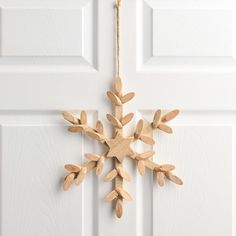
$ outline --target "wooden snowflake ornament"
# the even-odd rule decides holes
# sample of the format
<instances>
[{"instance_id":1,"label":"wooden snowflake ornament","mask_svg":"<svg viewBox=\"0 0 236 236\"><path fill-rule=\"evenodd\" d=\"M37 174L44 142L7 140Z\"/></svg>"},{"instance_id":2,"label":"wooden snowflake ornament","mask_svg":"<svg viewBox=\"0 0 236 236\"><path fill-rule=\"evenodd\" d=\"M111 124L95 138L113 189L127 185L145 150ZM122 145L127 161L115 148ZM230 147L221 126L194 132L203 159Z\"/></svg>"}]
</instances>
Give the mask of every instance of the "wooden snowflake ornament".
<instances>
[{"instance_id":1,"label":"wooden snowflake ornament","mask_svg":"<svg viewBox=\"0 0 236 236\"><path fill-rule=\"evenodd\" d=\"M124 180L131 181L131 177L125 170L123 166L123 162L125 158L130 158L136 163L138 171L141 175L145 174L146 169L153 171L159 185L164 186L166 180L169 180L181 186L183 181L172 173L176 166L169 164L159 164L153 161L152 156L156 153L152 150L142 153L136 152L130 145L138 140L152 146L155 142L150 135L151 132L155 130L160 130L166 133L172 133L172 129L166 124L178 115L179 111L175 110L171 111L166 114L162 115L161 110L157 110L154 115L152 122L145 124L143 120L139 120L132 135L128 137L123 136L123 127L133 119L135 113L128 113L127 115L123 115L123 105L131 100L136 95L132 92L122 95L122 82L119 73L120 69L119 68L119 28L120 4L121 0L116 0L115 8L116 10L116 75L113 91L108 91L107 95L113 107L113 114L107 114L107 118L114 130L114 135L109 139L104 133L102 121L97 121L95 129L87 124L87 116L85 111L80 112L80 118L69 112L63 112L64 119L68 121L71 125L68 130L71 132L82 132L89 137L96 140L106 147L106 152L101 154L90 153L86 153L85 156L89 161L81 165L69 164L65 164L65 169L69 172L64 179L64 191L68 190L73 183L80 185L89 171L96 168L96 174L99 175L102 173L104 165L107 160L114 160L114 168L104 176L104 181L114 181L114 189L104 197L107 202L115 201L115 211L118 218L122 217L123 211L123 200L131 201L132 197L123 187Z\"/></svg>"},{"instance_id":2,"label":"wooden snowflake ornament","mask_svg":"<svg viewBox=\"0 0 236 236\"><path fill-rule=\"evenodd\" d=\"M137 152L131 148L130 144L138 140L150 145L152 145L156 142L148 135L154 130L160 130L166 133L172 133L172 129L166 124L177 116L179 112L178 110L174 110L163 115L161 115L161 110L157 110L154 115L152 123L144 124L143 119L139 120L132 135L128 137L123 137L123 127L132 120L134 114L132 113L123 116L123 104L129 101L134 97L134 93L129 93L123 96L121 91L122 85L120 77L117 77L115 81L114 91L108 91L107 95L112 104L114 110L114 114L107 114L107 118L113 127L114 129L114 135L111 139L104 135L103 126L101 121L97 121L96 128L90 127L87 123L87 116L85 111L81 111L80 118L68 112L63 112L64 119L71 123L71 125L68 130L72 132L82 132L89 137L96 140L105 146L107 150L104 154L86 153L85 156L89 161L81 165L67 164L65 165L65 169L69 172L64 179L64 190L68 190L70 186L74 183L78 186L83 181L87 173L96 167L96 174L101 175L106 160L115 160L114 168L104 177L104 182L115 180L115 186L113 191L108 194L105 198L106 201L116 201L115 208L117 217L121 218L123 210L123 199L130 201L133 200L131 196L123 187L123 180L130 181L132 177L123 169L123 161L125 157L130 158L136 162L138 170L141 175L144 175L146 168L151 170L156 175L157 181L160 186L164 186L165 182L167 179L177 184L182 185L182 180L172 173L176 166L169 164L156 164L151 158L156 153L152 150L142 153Z\"/></svg>"}]
</instances>

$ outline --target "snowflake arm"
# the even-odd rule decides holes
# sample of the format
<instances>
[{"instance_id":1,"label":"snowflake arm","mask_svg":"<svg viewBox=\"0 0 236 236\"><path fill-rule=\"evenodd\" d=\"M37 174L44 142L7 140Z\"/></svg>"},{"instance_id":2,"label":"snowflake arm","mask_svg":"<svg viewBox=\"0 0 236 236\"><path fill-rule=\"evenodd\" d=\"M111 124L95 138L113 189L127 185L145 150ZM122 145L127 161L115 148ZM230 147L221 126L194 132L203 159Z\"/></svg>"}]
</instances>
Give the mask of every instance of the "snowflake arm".
<instances>
[{"instance_id":1,"label":"snowflake arm","mask_svg":"<svg viewBox=\"0 0 236 236\"><path fill-rule=\"evenodd\" d=\"M82 111L79 118L73 114L69 112L63 112L62 114L65 120L66 120L72 124L68 129L71 132L83 132L83 133L91 138L96 140L103 144L106 142L106 139L103 133L103 126L101 121L97 121L96 125L96 129L95 129L91 127L87 124L87 115L85 111Z\"/></svg>"},{"instance_id":2,"label":"snowflake arm","mask_svg":"<svg viewBox=\"0 0 236 236\"><path fill-rule=\"evenodd\" d=\"M110 122L113 127L114 131L114 138L107 142L110 149L108 154L114 157L115 167L112 171L113 173L117 173L114 178L114 190L105 197L105 201L111 201L115 200L115 209L116 215L119 219L123 213L123 199L130 201L132 200L131 195L123 188L123 184L124 180L128 181L132 180L128 173L124 170L123 165L123 161L125 157L129 155L132 156L133 152L129 145L133 141L133 137L123 138L123 127L131 121L135 113L129 113L124 116L123 113L123 105L132 99L135 95L132 91L124 95L122 93L122 83L121 79L118 75L115 80L113 91L108 91L107 95L112 105L114 115L107 114L107 118Z\"/></svg>"},{"instance_id":3,"label":"snowflake arm","mask_svg":"<svg viewBox=\"0 0 236 236\"><path fill-rule=\"evenodd\" d=\"M99 155L91 153L89 153L85 154L85 156L89 161L80 166L81 165L67 164L65 165L65 169L70 172L64 178L64 183L63 187L66 192L74 182L76 185L80 185L84 178L87 173L95 168L96 168L96 174L99 175L102 171L104 164L104 163L108 158L106 157L106 153ZM106 139L103 133L103 126L101 121L97 121L95 130L87 124L87 115L85 111L82 111L79 118L73 114L69 112L63 112L62 114L65 120L67 120L73 126L69 126L68 130L71 132L82 132L89 137L94 139L98 141L103 144L104 144Z\"/></svg>"},{"instance_id":4,"label":"snowflake arm","mask_svg":"<svg viewBox=\"0 0 236 236\"><path fill-rule=\"evenodd\" d=\"M143 120L139 120L136 126L135 130L134 135L130 136L135 140L140 140L147 144L153 145L156 142L152 138L147 135L155 130L160 130L164 132L169 134L173 133L173 129L166 124L166 123L175 118L179 114L179 110L175 109L161 116L161 110L157 110L154 115L153 121L149 123L144 127L144 123ZM145 175L145 168L148 168L156 174L157 181L160 186L164 186L166 178L176 184L181 185L183 184L182 180L178 177L174 175L171 171L175 169L175 165L167 164L160 165L149 159L156 153L152 151L148 151L148 152L140 154L141 153L136 153L130 158L135 158L137 162L137 167L141 175Z\"/></svg>"}]
</instances>

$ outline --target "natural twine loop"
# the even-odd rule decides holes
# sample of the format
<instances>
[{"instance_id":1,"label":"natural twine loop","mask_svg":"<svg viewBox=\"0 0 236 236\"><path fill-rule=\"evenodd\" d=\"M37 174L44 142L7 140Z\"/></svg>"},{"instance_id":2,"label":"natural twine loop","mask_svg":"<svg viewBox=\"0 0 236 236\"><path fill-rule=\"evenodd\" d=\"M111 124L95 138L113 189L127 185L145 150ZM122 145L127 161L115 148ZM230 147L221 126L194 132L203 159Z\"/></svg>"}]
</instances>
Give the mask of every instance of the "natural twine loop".
<instances>
[{"instance_id":1,"label":"natural twine loop","mask_svg":"<svg viewBox=\"0 0 236 236\"><path fill-rule=\"evenodd\" d=\"M115 39L116 43L116 56L115 60L116 68L116 76L119 76L120 74L120 12L121 0L116 0L115 6L116 14L116 41Z\"/></svg>"},{"instance_id":2,"label":"natural twine loop","mask_svg":"<svg viewBox=\"0 0 236 236\"><path fill-rule=\"evenodd\" d=\"M121 3L121 0L116 0L115 7L120 7Z\"/></svg>"}]
</instances>

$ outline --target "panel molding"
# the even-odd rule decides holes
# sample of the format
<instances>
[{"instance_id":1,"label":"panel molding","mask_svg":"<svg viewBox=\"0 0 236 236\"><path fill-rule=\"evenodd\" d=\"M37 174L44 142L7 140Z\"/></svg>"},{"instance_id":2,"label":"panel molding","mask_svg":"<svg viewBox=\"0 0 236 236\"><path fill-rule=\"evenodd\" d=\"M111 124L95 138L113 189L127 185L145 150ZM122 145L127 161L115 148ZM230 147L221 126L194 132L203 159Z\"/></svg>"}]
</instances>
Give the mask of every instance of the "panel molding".
<instances>
[{"instance_id":1,"label":"panel molding","mask_svg":"<svg viewBox=\"0 0 236 236\"><path fill-rule=\"evenodd\" d=\"M235 144L234 147L236 124L236 112L226 111L192 111L188 110L182 111L182 115L173 121L174 135L154 134L153 138L158 140L158 146L154 147L157 151L157 161L168 162L173 162L177 167L176 173L184 179L185 183L182 187L168 184L161 190L148 170L144 177L140 177L133 165L135 163L126 161L126 169L135 179L124 186L130 191L136 200L125 205L126 211L122 219L118 223L113 214L112 207L103 201L104 195L112 189L110 185L104 183L102 177L98 177L93 174L86 177L86 184L91 187L78 189L74 186L68 193L60 193L60 182L53 193L48 193L48 187L53 188L58 177L64 174L62 164L67 161L83 161L77 153L92 152L99 150L96 144L74 134L66 132L66 125L58 111L36 111L38 112L27 111L0 111L1 161L1 175L7 176L10 184L1 186L1 200L4 204L2 220L10 207L12 216L15 209L9 206L9 202L14 206L18 204L18 200L13 198L5 198L15 195L14 184L26 179L27 175L33 172L28 168L19 180L11 180L24 171L21 167L27 164L30 166L36 163L36 171L45 171L45 176L36 176L26 185L35 188L36 194L38 189L42 190L42 200L37 205L44 205L40 209L35 206L35 214L31 222L33 226L27 229L30 234L35 230L35 221L39 222L41 218L41 209L46 212L48 208L44 208L45 202L50 201L50 207L47 216L54 221L48 229L54 228L54 232L65 232L57 224L62 221L60 214L69 210L68 218L73 216L77 219L65 224L70 228L66 230L88 236L92 236L97 233L104 235L111 233L106 226L110 225L115 231L114 235L128 232L141 236L163 234L172 235L177 226L173 222L172 215L177 216L183 214L184 207L182 197L188 199L190 193L189 188L195 188L200 189L196 172L190 176L193 171L186 169L192 166L190 157L192 149L197 149L201 158L194 158L195 163L199 159L208 163L208 157L215 161L215 153L217 156L217 165L205 166L199 173L209 174L212 179L216 173L214 168L221 168L221 162L230 156L226 153L232 153L232 183L232 205L235 207L235 182L233 177L236 173L234 164ZM190 199L188 203L195 211L200 212L196 205L202 203L206 204L207 200L205 193L199 193L200 199ZM136 120L143 118L149 120L153 114L153 110L138 110ZM95 110L89 112L89 123L93 123L100 115L101 111ZM9 233L11 229L6 220L2 221L3 232ZM16 175L10 177L7 166L11 166L13 170L17 169ZM208 189L220 192L218 183ZM127 220L132 225L127 232L127 227L119 227L127 224ZM112 168L109 164L105 166L104 174ZM147 146L137 145L136 150L140 151ZM217 137L217 148L210 141ZM26 193L18 193L18 198L22 200ZM208 153L201 149L201 144L208 148ZM202 228L200 227L194 231L197 236ZM80 208L80 214L73 212L76 208ZM19 232L26 232L23 224ZM27 208L25 215L26 219L30 215ZM48 184L44 185L45 177L49 179ZM208 181L203 188L207 192ZM222 153L225 149L225 143L229 151ZM178 232L182 231L183 227L177 227ZM58 212L54 219L52 212ZM168 215L171 208L176 210ZM30 209L33 207L32 203L27 205ZM166 227L170 221L172 228ZM19 215L16 215L13 220L19 219ZM24 199L22 207L26 207ZM227 139L222 139L226 133ZM36 155L30 158L32 152ZM235 209L233 209L233 218L235 215ZM7 154L10 158L3 158ZM231 232L230 228L224 232ZM12 164L16 157L17 162ZM178 203L182 206L180 211ZM19 186L24 188L24 183ZM165 212L164 217L160 212ZM11 194L5 194L9 190ZM36 201L38 198L33 194ZM219 149L221 153L216 154ZM209 157L210 152L214 154ZM46 177L50 175L53 179ZM221 189L225 187L222 183ZM228 207L231 203L227 201ZM221 216L217 218L222 221ZM202 167L199 161L198 166ZM228 142L230 136L231 143ZM55 173L56 177L50 173ZM178 222L183 219L183 215ZM11 147L14 142L14 148ZM227 186L229 189L230 182ZM220 174L218 178L222 178Z\"/></svg>"},{"instance_id":2,"label":"panel molding","mask_svg":"<svg viewBox=\"0 0 236 236\"><path fill-rule=\"evenodd\" d=\"M206 6L198 4L196 7L193 2L187 4L187 8L184 4L175 5L171 6L166 3L144 0L139 0L137 6L136 26L137 32L137 46L136 70L142 72L184 72L182 71L213 72L216 68L216 70L224 72L226 71L235 72L236 61L234 54L234 48L233 41L234 37L232 23L232 9L225 3L224 7L212 4ZM169 31L160 25L160 14L165 24L169 17L164 18L166 13L174 11L177 15L176 17L181 21L180 16L184 19L182 12L188 12L186 10L196 12L195 16L191 15L187 15L193 20L186 24L186 31L182 30L182 34L178 35L178 23ZM211 20L201 25L206 29L197 28L193 30L195 34L200 33L203 47L198 50L192 48L194 43L191 37L184 37L184 32L187 32L191 25L196 23L201 13L202 15L211 14L221 23L216 26L215 20L211 22ZM221 30L225 30L224 24L226 24L228 35L222 39L216 38L215 43L211 43L213 39L204 38L205 36L204 29L207 33L207 27L214 31L214 36L222 35ZM177 45L171 49L172 41L167 42L167 36ZM175 36L177 33L177 42L175 42L174 32L176 29ZM186 40L186 43L182 43L182 39ZM169 19L170 27L172 27L171 21ZM161 33L161 37L157 36ZM203 50L205 46L207 50ZM212 29L212 23L214 27Z\"/></svg>"},{"instance_id":3,"label":"panel molding","mask_svg":"<svg viewBox=\"0 0 236 236\"><path fill-rule=\"evenodd\" d=\"M170 136L161 132L154 132L153 137L158 144L154 148L157 153L153 158L161 163L174 163L176 166L176 173L184 180L184 186L178 187L168 182L163 189L153 184L152 215L151 222L153 231L151 235L171 235L175 234L182 235L202 235L207 236L211 234L233 236L235 232L235 217L236 211L235 198L236 194L235 181L236 172L235 161L236 146L234 145L236 132L236 112L215 110L214 111L194 110L183 110L179 116L171 122L174 132ZM153 110L140 110L139 113L144 120L150 121L153 114ZM210 215L211 220L211 224L205 224ZM150 190L146 188L145 191L148 195ZM188 227L183 227L187 223ZM214 216L211 215L214 211ZM224 221L221 219L228 219Z\"/></svg>"},{"instance_id":4,"label":"panel molding","mask_svg":"<svg viewBox=\"0 0 236 236\"><path fill-rule=\"evenodd\" d=\"M5 7L1 6L1 50L0 65L7 67L8 66L26 66L30 67L41 66L55 66L59 67L64 66L71 66L79 68L80 71L93 72L97 70L97 29L98 25L97 16L97 1L93 0L86 0L79 6L63 8L57 5L53 6L37 7L32 6L20 7ZM35 33L32 34L31 25L27 28L27 23L32 17L36 23L38 22L38 28L34 28ZM22 32L17 39L11 36L20 29ZM69 33L65 35L61 30L61 23L64 24L64 29ZM61 22L63 18L67 18L67 23ZM24 27L17 27L20 21ZM36 35L38 30L42 40ZM46 32L44 39L44 25ZM47 20L47 25L43 20ZM30 40L29 44L26 40ZM22 19L22 12L24 12ZM75 27L72 29L69 27ZM69 14L70 18L67 17Z\"/></svg>"},{"instance_id":5,"label":"panel molding","mask_svg":"<svg viewBox=\"0 0 236 236\"><path fill-rule=\"evenodd\" d=\"M84 159L83 154L87 152L96 152L96 148L97 143L87 139L82 135L74 134L67 131L68 126L59 113L55 111L42 111L38 112L22 111L15 111L9 112L0 111L0 136L1 156L0 160L1 166L0 172L1 178L0 190L1 210L1 233L4 235L13 235L17 232L21 235L37 235L40 226L44 226L40 232L46 235L63 235L68 234L72 235L91 236L97 231L98 221L96 214L98 202L102 200L98 198L98 183L97 176L91 173L86 176L85 182L79 187L73 186L68 193L63 191L63 176L67 173L63 166L67 163L84 163ZM98 114L97 111L90 111L88 118L90 123L95 123ZM83 187L85 184L91 186L88 188Z\"/></svg>"}]
</instances>

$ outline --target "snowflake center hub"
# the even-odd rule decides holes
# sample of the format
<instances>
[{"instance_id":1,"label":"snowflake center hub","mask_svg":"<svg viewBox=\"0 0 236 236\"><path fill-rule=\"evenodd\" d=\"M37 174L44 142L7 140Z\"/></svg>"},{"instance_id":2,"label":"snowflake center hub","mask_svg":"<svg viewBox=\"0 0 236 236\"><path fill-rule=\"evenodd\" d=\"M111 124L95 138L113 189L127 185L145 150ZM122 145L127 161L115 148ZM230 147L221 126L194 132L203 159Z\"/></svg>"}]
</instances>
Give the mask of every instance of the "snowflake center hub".
<instances>
[{"instance_id":1,"label":"snowflake center hub","mask_svg":"<svg viewBox=\"0 0 236 236\"><path fill-rule=\"evenodd\" d=\"M109 150L107 156L110 157L115 157L121 162L124 160L125 156L129 156L133 153L131 148L130 147L130 143L132 142L132 138L126 138L124 137L118 132L113 139L110 139L106 142L108 146Z\"/></svg>"}]
</instances>

